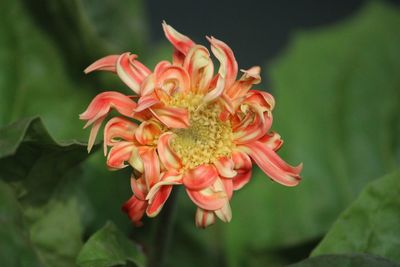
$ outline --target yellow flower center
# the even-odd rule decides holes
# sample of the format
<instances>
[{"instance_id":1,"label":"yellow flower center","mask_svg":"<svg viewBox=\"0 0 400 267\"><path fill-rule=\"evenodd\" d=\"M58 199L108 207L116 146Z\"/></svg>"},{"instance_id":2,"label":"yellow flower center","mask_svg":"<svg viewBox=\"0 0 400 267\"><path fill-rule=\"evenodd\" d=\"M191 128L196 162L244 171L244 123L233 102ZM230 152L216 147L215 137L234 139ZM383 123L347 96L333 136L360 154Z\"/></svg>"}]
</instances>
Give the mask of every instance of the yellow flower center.
<instances>
[{"instance_id":1,"label":"yellow flower center","mask_svg":"<svg viewBox=\"0 0 400 267\"><path fill-rule=\"evenodd\" d=\"M171 142L171 146L180 158L185 168L190 169L203 164L212 163L222 156L230 156L232 151L232 144L233 136L231 126L229 121L224 122L219 119L219 115L221 110L218 104L214 103L207 104L203 102L203 95L190 93L184 94L177 94L170 100L169 105L187 108L190 113L190 127L185 129L172 129L177 137Z\"/></svg>"}]
</instances>

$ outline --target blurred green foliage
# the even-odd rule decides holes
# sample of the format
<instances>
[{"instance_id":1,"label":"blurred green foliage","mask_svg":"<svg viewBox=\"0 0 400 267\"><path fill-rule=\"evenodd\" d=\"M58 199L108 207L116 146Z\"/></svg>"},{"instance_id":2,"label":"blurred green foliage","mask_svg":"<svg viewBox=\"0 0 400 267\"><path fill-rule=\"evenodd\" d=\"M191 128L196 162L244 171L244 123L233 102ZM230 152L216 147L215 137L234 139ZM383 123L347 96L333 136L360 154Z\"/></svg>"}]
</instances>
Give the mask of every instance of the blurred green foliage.
<instances>
[{"instance_id":1,"label":"blurred green foliage","mask_svg":"<svg viewBox=\"0 0 400 267\"><path fill-rule=\"evenodd\" d=\"M203 231L194 227L194 206L183 193L179 197L179 207L174 228L174 239L169 248L168 266L281 266L306 257L318 239L323 236L340 213L349 205L368 182L399 168L400 155L400 11L392 5L373 1L352 18L336 25L296 34L287 50L271 67L269 74L277 103L273 128L281 134L286 143L280 153L292 163L304 162L303 182L297 188L287 188L271 182L256 168L250 184L235 194L232 201L233 219L230 224L220 223ZM138 242L146 253L151 248L152 236L159 218L145 220L144 228L133 228L119 207L131 194L129 184L129 170L111 173L105 167L101 150L88 159L85 147L77 141L55 142L39 120L34 117L0 129L0 266L77 266L97 266L142 263L140 252L127 237ZM84 77L81 69L103 55L133 51L152 68L157 61L171 58L169 45L149 43L144 4L140 0L130 1L125 5L115 1L53 1L3 0L0 5L0 103L0 127L25 117L40 115L54 139L82 139L88 136L77 116L100 90L119 90L129 92L121 83L105 74ZM394 174L371 184L340 218L313 255L325 253L372 253L399 261L396 242L387 235L398 228L398 202L394 198L400 191L395 183L398 175ZM391 267L395 264L372 256L344 255L315 258L295 266L353 266L357 263L373 264L384 261ZM359 234L372 229L371 221L375 227L374 238L385 245L366 250ZM371 215L381 199L390 202L382 211L387 221ZM361 232L351 230L358 243L343 242L340 237L357 226ZM371 220L359 221L362 216L370 216Z\"/></svg>"}]
</instances>

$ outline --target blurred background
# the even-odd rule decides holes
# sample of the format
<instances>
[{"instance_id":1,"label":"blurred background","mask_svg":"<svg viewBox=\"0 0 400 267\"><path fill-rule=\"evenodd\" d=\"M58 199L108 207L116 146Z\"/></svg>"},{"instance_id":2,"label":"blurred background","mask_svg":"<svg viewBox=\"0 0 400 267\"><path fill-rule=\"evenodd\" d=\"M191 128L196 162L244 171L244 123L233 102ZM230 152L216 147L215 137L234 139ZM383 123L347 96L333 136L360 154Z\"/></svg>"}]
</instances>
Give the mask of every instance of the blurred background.
<instances>
[{"instance_id":1,"label":"blurred background","mask_svg":"<svg viewBox=\"0 0 400 267\"><path fill-rule=\"evenodd\" d=\"M307 258L342 212L353 202L368 183L397 169L400 161L400 1L315 1L311 0L293 1L179 1L131 0L127 1L63 0L0 0L0 127L30 117L39 116L48 132L29 119L0 133L0 177L7 182L0 201L0 217L5 223L0 232L0 266L77 266L76 259L86 241L109 221L125 236L139 244L139 250L146 254L151 249L155 228L162 223L161 217L145 219L143 228L134 228L119 207L131 196L129 182L130 170L111 172L106 169L101 149L87 157L83 148L56 144L45 146L34 144L35 140L48 140L48 134L58 141L75 139L85 142L89 132L77 118L95 95L104 90L130 91L110 73L83 74L83 69L102 56L132 51L151 69L161 60L171 60L172 48L163 35L161 24L163 20L198 43L208 46L205 36L212 35L224 41L232 48L241 70L258 64L263 68L261 89L271 92L277 100L273 130L279 132L286 143L279 153L292 164L304 163L303 182L296 188L285 188L272 182L256 168L250 184L235 194L232 201L233 219L228 225L221 222L205 230L196 229L194 223L195 208L182 191L178 198L179 203L171 241L168 250L167 266L283 266ZM398 253L386 254L366 248L362 251L400 260ZM123 260L105 264L100 266L124 266ZM22 136L17 138L11 129L17 129ZM62 168L48 168L66 161ZM21 261L29 265L17 265Z\"/></svg>"}]
</instances>

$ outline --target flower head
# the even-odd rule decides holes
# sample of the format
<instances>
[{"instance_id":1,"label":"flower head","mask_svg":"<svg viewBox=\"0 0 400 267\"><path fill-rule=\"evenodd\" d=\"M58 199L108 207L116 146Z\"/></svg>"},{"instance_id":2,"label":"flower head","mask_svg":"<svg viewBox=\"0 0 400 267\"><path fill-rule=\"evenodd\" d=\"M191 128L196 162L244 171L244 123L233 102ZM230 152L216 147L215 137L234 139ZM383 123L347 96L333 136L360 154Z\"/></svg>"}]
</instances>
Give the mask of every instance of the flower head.
<instances>
[{"instance_id":1,"label":"flower head","mask_svg":"<svg viewBox=\"0 0 400 267\"><path fill-rule=\"evenodd\" d=\"M232 51L225 43L213 37L207 37L213 54L219 62L219 67L216 72L208 49L195 43L186 36L182 35L164 22L163 27L167 39L172 43L174 50L172 63L167 61L158 62L153 72L137 60L137 56L129 53L107 56L95 62L86 69L86 73L98 70L114 72L136 95L129 96L116 92L104 92L96 96L80 118L87 121L86 127L92 125L88 147L90 151L102 123L112 108L122 115L108 120L104 130L104 149L109 169L121 169L130 165L136 174L131 176L131 185L133 196L124 204L123 208L135 224L140 225L144 214L150 217L156 216L169 196L174 185L183 186L188 195L197 207L195 224L199 227L205 227L215 222L216 217L226 222L230 221L232 216L229 203L234 191L240 189L250 181L253 161L274 181L287 186L294 186L299 183L302 166L293 167L282 160L276 152L283 143L278 133L270 132L272 121L272 111L276 102L270 93L250 89L254 85L260 83L260 68L256 66L246 70L241 70L242 76L237 80L238 66Z\"/></svg>"}]
</instances>

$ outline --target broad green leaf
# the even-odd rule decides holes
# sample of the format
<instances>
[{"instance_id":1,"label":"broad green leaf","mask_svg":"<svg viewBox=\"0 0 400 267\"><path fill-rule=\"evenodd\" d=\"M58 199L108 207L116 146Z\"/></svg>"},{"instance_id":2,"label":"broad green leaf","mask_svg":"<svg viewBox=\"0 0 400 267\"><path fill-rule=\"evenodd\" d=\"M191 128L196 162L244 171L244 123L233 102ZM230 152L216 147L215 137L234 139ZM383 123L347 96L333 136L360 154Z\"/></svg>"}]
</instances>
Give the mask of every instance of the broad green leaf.
<instances>
[{"instance_id":1,"label":"broad green leaf","mask_svg":"<svg viewBox=\"0 0 400 267\"><path fill-rule=\"evenodd\" d=\"M0 260L0 266L7 266L12 267L16 266L21 267L40 267L42 265L32 245L26 223L25 222L20 205L11 187L1 180L0 181Z\"/></svg>"},{"instance_id":2,"label":"broad green leaf","mask_svg":"<svg viewBox=\"0 0 400 267\"><path fill-rule=\"evenodd\" d=\"M0 65L3 66L0 73L0 127L23 117L40 115L53 134L59 139L83 138L86 134L81 130L83 123L78 120L78 114L84 110L94 94L87 86L71 80L58 51L49 37L39 29L31 18L25 6L21 4L21 0L1 0L0 17ZM76 66L81 73L81 67Z\"/></svg>"},{"instance_id":3,"label":"broad green leaf","mask_svg":"<svg viewBox=\"0 0 400 267\"><path fill-rule=\"evenodd\" d=\"M324 255L307 259L298 263L288 266L289 267L350 267L361 267L359 266L366 267L396 267L400 266L400 264L391 261L387 259L367 254L346 254L342 255Z\"/></svg>"},{"instance_id":4,"label":"broad green leaf","mask_svg":"<svg viewBox=\"0 0 400 267\"><path fill-rule=\"evenodd\" d=\"M93 235L87 242L82 249L77 259L78 265L82 267L109 267L117 265L125 265L129 261L136 264L137 267L144 266L144 256L139 247L138 247L131 241L112 223L108 222L105 226Z\"/></svg>"},{"instance_id":5,"label":"broad green leaf","mask_svg":"<svg viewBox=\"0 0 400 267\"><path fill-rule=\"evenodd\" d=\"M0 178L20 185L20 193L19 198L24 202L28 202L31 204L41 204L47 201L52 194L57 185L62 179L67 172L84 160L88 156L85 145L76 141L66 142L57 142L52 139L43 125L42 121L38 118L27 118L7 126L0 129Z\"/></svg>"},{"instance_id":6,"label":"broad green leaf","mask_svg":"<svg viewBox=\"0 0 400 267\"><path fill-rule=\"evenodd\" d=\"M377 255L400 262L400 197L400 172L399 171L372 182L363 190L359 196L339 217L317 248L313 251L312 256L331 253L369 253Z\"/></svg>"},{"instance_id":7,"label":"broad green leaf","mask_svg":"<svg viewBox=\"0 0 400 267\"><path fill-rule=\"evenodd\" d=\"M279 154L291 164L304 163L303 180L298 187L290 188L270 183L265 175L257 169L250 184L236 194L232 199L233 220L227 227L226 239L228 258L234 263L240 258L246 258L247 252L252 251L256 254L275 246L288 246L304 240L318 238L326 231L338 215L357 195L366 183L398 167L400 160L400 29L400 11L396 6L374 1L366 6L352 18L335 25L297 34L287 50L272 67L270 75L272 82L271 87L276 100L273 129L281 134L285 144Z\"/></svg>"}]
</instances>

